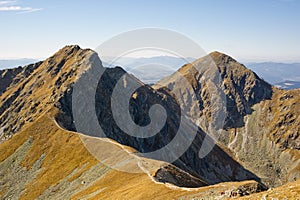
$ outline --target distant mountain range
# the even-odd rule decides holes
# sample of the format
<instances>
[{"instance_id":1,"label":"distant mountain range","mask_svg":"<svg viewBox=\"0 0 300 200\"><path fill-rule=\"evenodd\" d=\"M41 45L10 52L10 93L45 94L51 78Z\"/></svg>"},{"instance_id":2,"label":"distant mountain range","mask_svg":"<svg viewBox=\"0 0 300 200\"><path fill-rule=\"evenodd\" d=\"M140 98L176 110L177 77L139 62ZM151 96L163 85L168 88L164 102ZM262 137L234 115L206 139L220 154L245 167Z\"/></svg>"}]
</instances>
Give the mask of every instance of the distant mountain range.
<instances>
[{"instance_id":1,"label":"distant mountain range","mask_svg":"<svg viewBox=\"0 0 300 200\"><path fill-rule=\"evenodd\" d=\"M289 90L293 89L300 88L300 82L294 81L283 81L285 82L276 83L275 86L277 86L277 87L282 89Z\"/></svg>"},{"instance_id":2,"label":"distant mountain range","mask_svg":"<svg viewBox=\"0 0 300 200\"><path fill-rule=\"evenodd\" d=\"M191 57L187 58L183 58L168 56L156 56L147 58L143 57L139 58L125 57L119 59L115 62L112 63L109 61L114 59L107 57L102 58L104 62L103 63L104 66L109 67L121 66L129 73L134 74L138 78L144 82L149 83L154 83L165 77L170 75L180 68L182 66L187 63L192 62L197 59Z\"/></svg>"},{"instance_id":3,"label":"distant mountain range","mask_svg":"<svg viewBox=\"0 0 300 200\"><path fill-rule=\"evenodd\" d=\"M150 84L155 83L163 78L168 76L172 74L182 66L187 63L195 61L197 59L191 57L187 58L183 58L168 56L156 56L147 58L143 57L139 58L125 57L118 59L115 62L111 63L112 58L108 57L102 57L104 67L108 67L121 66L129 73L134 74L138 78L144 82ZM300 63L288 63L266 62L258 62L256 63L246 63L245 66L252 70L260 77L266 81L282 89L288 90L291 89L300 88ZM25 58L23 59L14 59L0 60L0 69L13 68L15 67L27 65L31 63L37 62L37 59Z\"/></svg>"},{"instance_id":4,"label":"distant mountain range","mask_svg":"<svg viewBox=\"0 0 300 200\"><path fill-rule=\"evenodd\" d=\"M37 61L36 59L26 58L22 58L20 59L6 59L0 60L0 69L15 68L15 67L27 65L33 63Z\"/></svg>"},{"instance_id":5,"label":"distant mountain range","mask_svg":"<svg viewBox=\"0 0 300 200\"><path fill-rule=\"evenodd\" d=\"M272 84L275 84L289 80L289 81L293 81L300 82L300 63L284 63L268 62L265 62L261 63L249 63L245 65L256 73L262 78L268 82Z\"/></svg>"},{"instance_id":6,"label":"distant mountain range","mask_svg":"<svg viewBox=\"0 0 300 200\"><path fill-rule=\"evenodd\" d=\"M158 57L142 58L122 58L113 63L108 64L104 59L104 66L111 67L118 65L124 68L129 73L131 73L141 80L147 83L154 83L163 78L173 73L185 64L189 62L193 62L196 58L180 58L169 56L156 56ZM254 71L257 75L273 85L275 85L283 89L288 89L299 88L300 82L300 63L287 63L265 62L260 63L251 63L245 64L248 68Z\"/></svg>"}]
</instances>

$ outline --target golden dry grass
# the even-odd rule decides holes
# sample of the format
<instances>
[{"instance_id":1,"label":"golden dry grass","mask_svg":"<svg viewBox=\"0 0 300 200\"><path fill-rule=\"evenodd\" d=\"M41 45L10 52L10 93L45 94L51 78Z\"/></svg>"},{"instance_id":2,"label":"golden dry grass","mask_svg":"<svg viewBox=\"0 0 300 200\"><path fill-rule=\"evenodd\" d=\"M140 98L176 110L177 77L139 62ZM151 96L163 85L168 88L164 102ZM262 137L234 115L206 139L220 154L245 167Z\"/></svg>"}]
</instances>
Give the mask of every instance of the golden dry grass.
<instances>
[{"instance_id":1,"label":"golden dry grass","mask_svg":"<svg viewBox=\"0 0 300 200\"><path fill-rule=\"evenodd\" d=\"M0 158L2 162L4 160L9 156L31 136L33 140L33 143L22 162L22 165L28 169L44 154L45 158L42 165L42 170L38 175L35 180L26 186L26 192L21 197L21 199L33 199L39 196L45 190L52 185L56 184L68 175L75 169L82 166L88 162L88 166L96 165L97 160L86 150L77 134L62 130L58 127L55 124L51 119L44 115L35 123L31 126L25 129L6 142L0 145L0 150L2 153ZM86 170L89 168L83 168Z\"/></svg>"},{"instance_id":2,"label":"golden dry grass","mask_svg":"<svg viewBox=\"0 0 300 200\"><path fill-rule=\"evenodd\" d=\"M26 190L22 195L20 199L34 199L41 195L45 190L51 186L59 183L63 179L73 172L78 167L84 167L73 175L68 181L76 180L82 173L86 171L92 166L96 165L99 162L90 154L82 143L78 134L63 130L56 126L53 120L46 115L43 115L34 123L14 136L13 138L0 145L1 155L1 160L5 160L9 156L30 137L33 139L32 145L22 162L22 166L29 168L44 154L45 156L42 166L42 170L33 181L26 185ZM170 188L163 184L154 182L146 173L129 173L112 170L108 170L110 171L100 178L91 186L73 196L72 199L81 199L89 195L93 199L175 199L182 196L195 195L199 194L201 196L204 191L214 188L225 190L234 186L235 187L244 183L225 183L217 185L188 190L179 189L175 187Z\"/></svg>"},{"instance_id":3,"label":"golden dry grass","mask_svg":"<svg viewBox=\"0 0 300 200\"><path fill-rule=\"evenodd\" d=\"M38 197L45 190L52 185L57 184L60 180L64 178L77 168L87 163L90 166L96 164L97 160L89 154L89 153L81 143L80 138L76 134L64 131L55 126L55 124L45 117L40 119L37 123L39 127L44 127L47 129L43 131L38 131L38 129L30 130L32 131L33 143L31 148L22 162L23 166L29 167L43 154L45 154L45 158L42 167L42 172L38 174L37 178L33 182L26 186L27 191L21 197L21 199L32 199Z\"/></svg>"}]
</instances>

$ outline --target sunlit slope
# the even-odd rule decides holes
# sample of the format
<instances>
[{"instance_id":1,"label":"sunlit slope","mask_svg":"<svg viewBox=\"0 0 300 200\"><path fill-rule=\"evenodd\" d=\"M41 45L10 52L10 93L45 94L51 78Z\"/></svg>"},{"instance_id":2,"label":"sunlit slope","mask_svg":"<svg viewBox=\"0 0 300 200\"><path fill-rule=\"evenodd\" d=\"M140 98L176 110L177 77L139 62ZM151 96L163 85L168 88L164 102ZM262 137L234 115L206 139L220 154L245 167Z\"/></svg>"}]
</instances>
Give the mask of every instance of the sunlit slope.
<instances>
[{"instance_id":1,"label":"sunlit slope","mask_svg":"<svg viewBox=\"0 0 300 200\"><path fill-rule=\"evenodd\" d=\"M0 156L0 173L1 181L0 190L1 198L24 199L82 199L86 198L97 199L147 199L151 198L162 199L174 199L186 196L208 196L210 191L217 195L222 191L235 188L245 183L228 183L194 189L181 189L172 185L155 182L149 175L141 170L139 171L135 161L129 162L133 158L125 152L121 156L119 151L113 152L121 147L119 145L98 139L93 139L93 144L98 147L100 151L109 152L115 156L109 163L118 163L120 159L124 160L128 159L127 164L131 169L135 167L139 173L129 173L123 172L113 169L98 161L88 152L83 144L81 139L88 140L89 138L76 133L63 130L47 115L43 115L34 123L12 137L11 139L0 145L0 151L3 152ZM147 163L147 172L154 174L158 167L164 165L164 163L143 158L143 162ZM129 151L133 151L130 147L123 147ZM123 169L127 169L125 165Z\"/></svg>"}]
</instances>

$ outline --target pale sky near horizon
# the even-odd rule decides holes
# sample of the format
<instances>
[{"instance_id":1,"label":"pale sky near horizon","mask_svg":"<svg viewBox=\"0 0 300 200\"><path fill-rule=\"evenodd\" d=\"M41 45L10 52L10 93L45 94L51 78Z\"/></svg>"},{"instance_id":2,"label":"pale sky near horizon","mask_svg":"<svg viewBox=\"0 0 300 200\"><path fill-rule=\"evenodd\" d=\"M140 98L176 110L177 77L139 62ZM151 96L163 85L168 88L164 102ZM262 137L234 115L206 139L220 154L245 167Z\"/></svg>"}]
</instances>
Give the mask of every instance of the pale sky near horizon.
<instances>
[{"instance_id":1,"label":"pale sky near horizon","mask_svg":"<svg viewBox=\"0 0 300 200\"><path fill-rule=\"evenodd\" d=\"M169 29L187 36L199 44L206 52L219 51L226 53L241 61L249 62L254 61L300 62L300 0L186 0L153 0L149 1L135 0L88 0L84 1L74 0L53 0L49 1L33 0L0 0L0 25L1 29L0 46L0 59L15 58L45 58L50 56L59 49L68 44L77 44L84 48L95 48L103 42L122 32L145 27L153 27Z\"/></svg>"}]
</instances>

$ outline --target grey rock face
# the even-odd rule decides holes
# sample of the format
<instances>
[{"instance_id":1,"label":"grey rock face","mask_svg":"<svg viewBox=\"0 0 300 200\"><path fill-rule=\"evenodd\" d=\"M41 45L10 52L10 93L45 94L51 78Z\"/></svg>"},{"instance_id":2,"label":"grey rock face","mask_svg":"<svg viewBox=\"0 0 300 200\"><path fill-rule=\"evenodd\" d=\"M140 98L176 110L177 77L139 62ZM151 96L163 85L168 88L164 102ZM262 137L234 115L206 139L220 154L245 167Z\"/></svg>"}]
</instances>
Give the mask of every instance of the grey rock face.
<instances>
[{"instance_id":1,"label":"grey rock face","mask_svg":"<svg viewBox=\"0 0 300 200\"><path fill-rule=\"evenodd\" d=\"M226 116L223 129L220 134L218 140L221 144L228 147L231 151L233 156L248 169L261 176L264 183L270 186L276 186L286 182L285 181L299 178L296 172L299 166L299 162L294 158L299 157L300 152L297 150L299 142L299 108L299 97L296 97L299 91L282 91L272 87L268 83L261 79L254 73L230 57L215 51L208 56L200 59L189 65L183 66L179 71L182 75L189 79L193 86L192 90L184 92L187 87L183 84L176 84L180 78L177 73L160 81L155 87L160 89L160 85L164 85L168 84L174 86L174 91L183 96L179 101L187 111L191 120L196 123L199 122L201 128L210 134L209 125L212 119L211 112L216 106L213 105L210 95L211 91L202 77L207 75L212 59L220 74L221 82L219 86L226 98ZM190 101L189 94L194 94L198 101ZM194 107L195 104L199 104L200 112L195 112Z\"/></svg>"}]
</instances>

